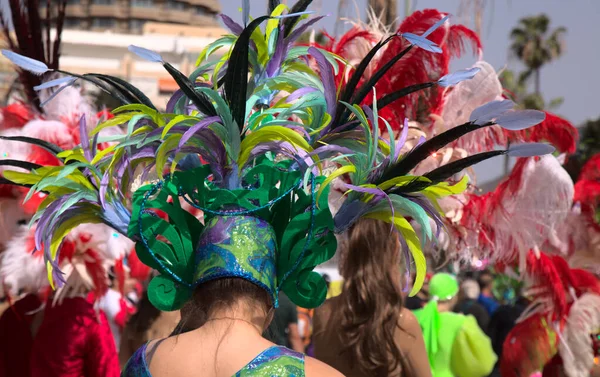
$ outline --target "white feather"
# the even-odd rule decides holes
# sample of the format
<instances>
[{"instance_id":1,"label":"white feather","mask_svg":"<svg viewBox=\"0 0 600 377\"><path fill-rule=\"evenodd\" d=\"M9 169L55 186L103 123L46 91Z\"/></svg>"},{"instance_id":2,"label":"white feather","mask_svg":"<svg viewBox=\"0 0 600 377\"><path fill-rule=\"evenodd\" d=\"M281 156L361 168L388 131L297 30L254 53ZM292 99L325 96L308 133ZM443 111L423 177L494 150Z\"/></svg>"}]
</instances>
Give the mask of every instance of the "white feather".
<instances>
[{"instance_id":1,"label":"white feather","mask_svg":"<svg viewBox=\"0 0 600 377\"><path fill-rule=\"evenodd\" d=\"M559 352L564 364L564 371L568 377L586 377L590 375L590 371L594 364L594 352L591 334L595 333L600 326L600 296L594 294L588 293L576 300L570 310L566 325L561 336L563 341L559 343Z\"/></svg>"}]
</instances>

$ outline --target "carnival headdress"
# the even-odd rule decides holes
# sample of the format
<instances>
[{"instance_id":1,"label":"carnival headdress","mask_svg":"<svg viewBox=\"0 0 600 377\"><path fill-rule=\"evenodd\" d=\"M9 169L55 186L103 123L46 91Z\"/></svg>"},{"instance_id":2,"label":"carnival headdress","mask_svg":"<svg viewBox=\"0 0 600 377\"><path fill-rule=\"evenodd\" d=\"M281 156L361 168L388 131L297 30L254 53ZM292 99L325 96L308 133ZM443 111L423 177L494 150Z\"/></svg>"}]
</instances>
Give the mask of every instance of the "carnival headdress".
<instances>
[{"instance_id":1,"label":"carnival headdress","mask_svg":"<svg viewBox=\"0 0 600 377\"><path fill-rule=\"evenodd\" d=\"M434 235L428 219L440 220L437 198L464 190L466 179L452 186L446 180L469 165L502 154L525 156L549 153L554 149L546 144L514 145L510 149L476 154L415 177L408 174L425 157L469 132L497 124L512 129L528 128L543 120L543 113L529 111L519 112L493 102L474 110L468 122L421 143L403 156L400 152L403 142L380 138L379 123L389 124L377 114L396 99L425 87L414 86L373 99L372 105L360 105L385 73L415 47L438 54L440 48L428 39L448 18L442 17L421 35L398 33L381 40L363 59L345 85L337 88L334 80L340 58L314 47L294 46L296 39L322 17L310 18L306 11L311 1L299 1L290 9L277 1L271 2L271 15L250 20L247 1L243 9L244 27L222 15L232 33L214 42L199 57L197 67L188 78L155 52L131 45L130 51L142 58L162 65L181 87L168 102L165 113L158 110L142 92L125 81L105 75L69 75L46 84L62 90L76 79L92 81L124 103L113 111L115 117L99 125L89 136L83 126L80 147L66 151L45 142L44 146L64 163L59 167L31 166L31 173L5 172L6 180L49 194L37 213L36 248L44 250L50 280L58 285L63 281L56 262L61 241L78 223L104 223L135 240L139 260L160 272L149 285L149 299L161 310L179 309L198 284L229 276L246 279L269 291L276 306L280 289L299 306L316 307L326 298L326 283L312 268L330 259L336 251L335 232L343 232L363 216L387 221L401 233L405 252L414 258L418 277L412 294L417 292L425 275L425 262L421 250L422 244ZM389 42L402 37L410 44L376 73L361 83L361 77L375 54ZM327 207L328 187L335 178L343 178L348 197L334 218ZM101 151L97 150L99 131L120 124L127 128L127 135L110 137L115 144ZM477 68L446 75L425 86L452 86L477 74ZM23 68L42 74L51 70L44 64L12 53L3 54ZM182 207L183 202L204 212L204 225ZM408 221L409 216L422 226L418 236ZM217 49L226 50L221 59L208 60Z\"/></svg>"}]
</instances>

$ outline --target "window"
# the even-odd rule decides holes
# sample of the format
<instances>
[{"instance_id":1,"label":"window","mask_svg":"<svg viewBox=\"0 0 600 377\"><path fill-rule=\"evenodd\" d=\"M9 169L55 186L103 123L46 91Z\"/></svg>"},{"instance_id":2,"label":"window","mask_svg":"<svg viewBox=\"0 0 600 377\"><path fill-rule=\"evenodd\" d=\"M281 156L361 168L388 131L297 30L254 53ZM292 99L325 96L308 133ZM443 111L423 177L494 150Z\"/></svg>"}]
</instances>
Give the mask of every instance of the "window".
<instances>
[{"instance_id":1,"label":"window","mask_svg":"<svg viewBox=\"0 0 600 377\"><path fill-rule=\"evenodd\" d=\"M80 24L80 20L75 18L66 18L64 22L64 27L67 28L74 29L79 28Z\"/></svg>"},{"instance_id":2,"label":"window","mask_svg":"<svg viewBox=\"0 0 600 377\"><path fill-rule=\"evenodd\" d=\"M100 17L92 19L92 27L99 28L107 28L114 27L115 25L115 21L113 18L103 17Z\"/></svg>"},{"instance_id":3,"label":"window","mask_svg":"<svg viewBox=\"0 0 600 377\"><path fill-rule=\"evenodd\" d=\"M143 29L144 25L146 22L145 20L135 19L130 19L129 22L129 29L133 32L141 32Z\"/></svg>"},{"instance_id":4,"label":"window","mask_svg":"<svg viewBox=\"0 0 600 377\"><path fill-rule=\"evenodd\" d=\"M167 3L167 7L168 9L177 10L185 10L186 8L186 4L175 0L168 0Z\"/></svg>"},{"instance_id":5,"label":"window","mask_svg":"<svg viewBox=\"0 0 600 377\"><path fill-rule=\"evenodd\" d=\"M196 14L199 15L209 15L209 11L205 7L201 6L196 6L195 9Z\"/></svg>"},{"instance_id":6,"label":"window","mask_svg":"<svg viewBox=\"0 0 600 377\"><path fill-rule=\"evenodd\" d=\"M154 0L132 0L130 4L134 7L150 7L154 6Z\"/></svg>"},{"instance_id":7,"label":"window","mask_svg":"<svg viewBox=\"0 0 600 377\"><path fill-rule=\"evenodd\" d=\"M115 3L115 0L92 0L92 4L95 5L111 5Z\"/></svg>"}]
</instances>

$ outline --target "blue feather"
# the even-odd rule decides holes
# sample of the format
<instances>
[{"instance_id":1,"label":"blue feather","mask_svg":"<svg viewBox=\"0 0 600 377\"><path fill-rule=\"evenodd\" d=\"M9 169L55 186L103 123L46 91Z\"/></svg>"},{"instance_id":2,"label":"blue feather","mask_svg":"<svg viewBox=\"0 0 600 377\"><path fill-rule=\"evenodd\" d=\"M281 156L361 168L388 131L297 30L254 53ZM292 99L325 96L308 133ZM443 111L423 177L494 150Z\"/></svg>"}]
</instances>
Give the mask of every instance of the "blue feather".
<instances>
[{"instance_id":1,"label":"blue feather","mask_svg":"<svg viewBox=\"0 0 600 377\"><path fill-rule=\"evenodd\" d=\"M36 91L41 91L41 90L50 88L62 85L62 84L67 83L66 87L67 86L69 86L73 84L77 79L78 78L73 77L65 76L67 77L63 77L42 83L42 84L34 87L35 92Z\"/></svg>"},{"instance_id":2,"label":"blue feather","mask_svg":"<svg viewBox=\"0 0 600 377\"><path fill-rule=\"evenodd\" d=\"M523 144L519 144L510 146L508 150L507 154L512 157L528 157L539 156L553 153L556 149L551 145L544 143L527 143Z\"/></svg>"},{"instance_id":3,"label":"blue feather","mask_svg":"<svg viewBox=\"0 0 600 377\"><path fill-rule=\"evenodd\" d=\"M433 42L421 36L416 35L412 33L403 33L400 35L410 43L424 50L429 51L435 53L441 53L442 49Z\"/></svg>"},{"instance_id":4,"label":"blue feather","mask_svg":"<svg viewBox=\"0 0 600 377\"><path fill-rule=\"evenodd\" d=\"M49 71L49 69L47 65L37 60L26 57L16 53L9 50L2 50L2 54L13 63L22 69L37 75L41 75Z\"/></svg>"},{"instance_id":5,"label":"blue feather","mask_svg":"<svg viewBox=\"0 0 600 377\"><path fill-rule=\"evenodd\" d=\"M482 125L491 121L499 117L514 108L515 104L512 100L495 100L487 103L475 109L471 114L469 120L471 122L478 125Z\"/></svg>"},{"instance_id":6,"label":"blue feather","mask_svg":"<svg viewBox=\"0 0 600 377\"><path fill-rule=\"evenodd\" d=\"M141 58L145 60L153 62L162 63L164 62L162 56L158 53L138 46L132 45L128 46L128 50L136 55Z\"/></svg>"},{"instance_id":7,"label":"blue feather","mask_svg":"<svg viewBox=\"0 0 600 377\"><path fill-rule=\"evenodd\" d=\"M243 0L242 7L242 16L244 24L244 26L247 26L249 22L250 16L250 4L249 0Z\"/></svg>"},{"instance_id":8,"label":"blue feather","mask_svg":"<svg viewBox=\"0 0 600 377\"><path fill-rule=\"evenodd\" d=\"M545 118L545 113L541 111L535 110L521 110L517 111L510 111L498 116L495 122L502 127L509 130L514 131L523 130L538 124L542 122Z\"/></svg>"},{"instance_id":9,"label":"blue feather","mask_svg":"<svg viewBox=\"0 0 600 377\"><path fill-rule=\"evenodd\" d=\"M438 84L443 87L447 87L454 86L463 81L472 79L480 70L480 68L474 67L475 68L466 69L457 71L444 76L438 81Z\"/></svg>"},{"instance_id":10,"label":"blue feather","mask_svg":"<svg viewBox=\"0 0 600 377\"><path fill-rule=\"evenodd\" d=\"M421 35L425 38L428 36L432 33L444 23L451 16L449 15L446 16L437 22L433 25Z\"/></svg>"}]
</instances>

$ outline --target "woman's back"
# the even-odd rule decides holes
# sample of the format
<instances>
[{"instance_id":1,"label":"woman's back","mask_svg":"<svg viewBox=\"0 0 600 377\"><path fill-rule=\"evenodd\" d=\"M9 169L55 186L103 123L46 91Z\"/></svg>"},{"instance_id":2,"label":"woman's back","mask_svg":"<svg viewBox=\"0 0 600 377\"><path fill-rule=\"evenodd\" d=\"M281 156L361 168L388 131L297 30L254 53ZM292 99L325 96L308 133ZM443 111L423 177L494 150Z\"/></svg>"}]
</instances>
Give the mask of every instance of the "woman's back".
<instances>
[{"instance_id":1,"label":"woman's back","mask_svg":"<svg viewBox=\"0 0 600 377\"><path fill-rule=\"evenodd\" d=\"M338 370L348 377L366 377L356 366L351 353L344 351L346 344L340 335L343 331L342 326L342 306L343 295L328 300L320 307L315 310L314 319L313 342L315 346L315 357ZM395 342L400 350L406 365L410 367L412 377L431 376L430 369L426 353L422 352L425 348L419 324L413 314L408 309L402 309L395 335Z\"/></svg>"},{"instance_id":2,"label":"woman's back","mask_svg":"<svg viewBox=\"0 0 600 377\"><path fill-rule=\"evenodd\" d=\"M137 351L126 367L123 376L128 377L158 377L167 376L190 377L218 377L245 376L268 377L341 376L336 371L321 363L284 347L277 346L256 334L251 324L241 321L225 321L210 322L196 330L149 344Z\"/></svg>"}]
</instances>

